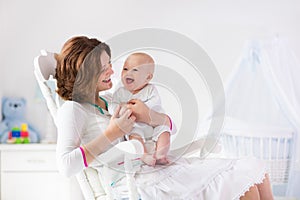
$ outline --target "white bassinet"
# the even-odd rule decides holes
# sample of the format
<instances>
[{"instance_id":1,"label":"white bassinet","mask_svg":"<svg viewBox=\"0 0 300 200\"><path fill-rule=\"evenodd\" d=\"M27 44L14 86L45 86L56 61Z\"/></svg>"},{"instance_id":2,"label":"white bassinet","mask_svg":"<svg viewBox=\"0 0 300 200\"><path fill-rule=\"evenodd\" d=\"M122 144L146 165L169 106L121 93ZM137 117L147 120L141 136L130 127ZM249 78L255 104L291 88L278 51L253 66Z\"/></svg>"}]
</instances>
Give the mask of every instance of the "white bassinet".
<instances>
[{"instance_id":1,"label":"white bassinet","mask_svg":"<svg viewBox=\"0 0 300 200\"><path fill-rule=\"evenodd\" d=\"M253 156L266 162L272 185L283 184L287 183L288 181L289 174L292 156L293 133L284 129L283 131L250 131L246 132L236 131L225 131L222 136L222 143L223 149L225 156L236 158L240 158L249 156Z\"/></svg>"},{"instance_id":2,"label":"white bassinet","mask_svg":"<svg viewBox=\"0 0 300 200\"><path fill-rule=\"evenodd\" d=\"M226 156L235 157L253 156L263 160L267 163L271 180L273 185L285 184L287 187L287 192L284 196L288 195L292 196L296 195L300 197L298 187L300 180L297 175L299 168L296 164L300 152L299 127L300 121L299 112L299 85L298 83L299 65L295 57L286 40L277 37L270 40L251 40L246 43L236 66L231 75L226 82L225 89L225 116L222 141L223 141L223 149ZM288 180L289 173L291 173L290 177L295 177L295 180ZM218 105L214 112L221 111Z\"/></svg>"}]
</instances>

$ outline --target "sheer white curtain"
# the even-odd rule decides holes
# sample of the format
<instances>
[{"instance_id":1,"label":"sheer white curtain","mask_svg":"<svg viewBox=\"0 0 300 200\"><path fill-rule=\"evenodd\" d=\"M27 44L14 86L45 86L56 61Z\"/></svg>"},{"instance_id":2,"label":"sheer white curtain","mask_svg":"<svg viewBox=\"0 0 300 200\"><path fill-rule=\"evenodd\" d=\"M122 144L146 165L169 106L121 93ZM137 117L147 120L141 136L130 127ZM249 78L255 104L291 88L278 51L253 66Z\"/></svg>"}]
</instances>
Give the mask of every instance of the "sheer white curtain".
<instances>
[{"instance_id":1,"label":"sheer white curtain","mask_svg":"<svg viewBox=\"0 0 300 200\"><path fill-rule=\"evenodd\" d=\"M288 47L287 40L278 38L276 38L270 42L265 42L262 55L266 58L264 61L264 73L268 78L269 84L274 87L270 87L282 111L286 117L289 121L294 130L295 134L295 140L294 144L292 166L287 191L287 196L295 196L300 198L300 192L298 188L300 184L300 138L299 136L300 130L300 67L299 62L293 53Z\"/></svg>"}]
</instances>

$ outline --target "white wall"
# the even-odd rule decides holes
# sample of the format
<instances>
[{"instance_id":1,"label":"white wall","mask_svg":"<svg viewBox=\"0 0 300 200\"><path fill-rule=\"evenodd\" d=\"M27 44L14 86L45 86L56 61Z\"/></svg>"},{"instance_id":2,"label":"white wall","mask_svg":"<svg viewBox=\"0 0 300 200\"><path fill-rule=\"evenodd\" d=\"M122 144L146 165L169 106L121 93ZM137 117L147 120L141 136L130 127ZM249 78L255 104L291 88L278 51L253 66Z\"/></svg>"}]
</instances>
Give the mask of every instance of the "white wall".
<instances>
[{"instance_id":1,"label":"white wall","mask_svg":"<svg viewBox=\"0 0 300 200\"><path fill-rule=\"evenodd\" d=\"M0 0L0 96L24 96L28 101L28 119L36 125L41 131L46 124L41 120L46 112L44 103L37 103L35 96L36 92L36 84L33 74L33 58L38 54L40 49L58 52L65 41L72 36L81 34L106 40L117 34L134 29L148 27L163 28L173 30L189 37L201 45L213 60L223 80L227 78L240 54L244 41L253 38L267 38L277 34L288 38L298 58L300 57L300 27L297 19L300 19L300 1L292 0L271 0L263 1L259 0L239 1L228 0L224 1L206 0L189 0L185 1L177 0L154 0L150 1L142 0L130 0L124 1L112 0L108 1L98 0L81 1L77 0Z\"/></svg>"}]
</instances>

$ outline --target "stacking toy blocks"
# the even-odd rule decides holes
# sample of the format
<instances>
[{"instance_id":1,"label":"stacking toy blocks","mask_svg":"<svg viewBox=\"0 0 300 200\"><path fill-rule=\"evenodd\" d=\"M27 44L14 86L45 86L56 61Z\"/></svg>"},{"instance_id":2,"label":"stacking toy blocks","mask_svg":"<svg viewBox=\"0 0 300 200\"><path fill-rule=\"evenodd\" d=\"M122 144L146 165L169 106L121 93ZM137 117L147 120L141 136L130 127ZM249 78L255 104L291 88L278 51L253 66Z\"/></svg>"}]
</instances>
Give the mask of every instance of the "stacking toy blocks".
<instances>
[{"instance_id":1,"label":"stacking toy blocks","mask_svg":"<svg viewBox=\"0 0 300 200\"><path fill-rule=\"evenodd\" d=\"M24 124L21 124L21 128L17 127L13 127L11 131L9 132L8 137L7 143L12 144L23 144L30 143L28 128L27 124L26 123L22 123Z\"/></svg>"}]
</instances>

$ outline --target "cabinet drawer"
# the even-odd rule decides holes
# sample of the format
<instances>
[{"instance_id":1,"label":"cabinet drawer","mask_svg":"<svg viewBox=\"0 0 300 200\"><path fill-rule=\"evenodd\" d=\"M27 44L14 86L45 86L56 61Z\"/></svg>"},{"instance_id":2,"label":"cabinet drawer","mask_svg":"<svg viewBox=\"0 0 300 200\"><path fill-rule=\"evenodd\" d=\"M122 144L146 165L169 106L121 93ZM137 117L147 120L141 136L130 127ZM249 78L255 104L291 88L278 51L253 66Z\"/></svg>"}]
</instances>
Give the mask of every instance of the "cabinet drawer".
<instances>
[{"instance_id":1,"label":"cabinet drawer","mask_svg":"<svg viewBox=\"0 0 300 200\"><path fill-rule=\"evenodd\" d=\"M24 173L16 172L9 172L5 173L2 173L1 178L2 185L1 186L1 200L62 200L69 200L70 189L70 185L68 180L64 178L57 172L28 172Z\"/></svg>"},{"instance_id":2,"label":"cabinet drawer","mask_svg":"<svg viewBox=\"0 0 300 200\"><path fill-rule=\"evenodd\" d=\"M57 171L56 160L55 151L2 151L1 154L1 171Z\"/></svg>"}]
</instances>

